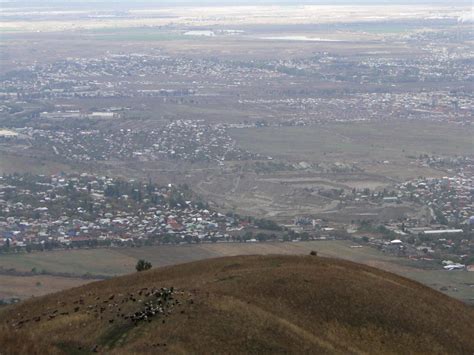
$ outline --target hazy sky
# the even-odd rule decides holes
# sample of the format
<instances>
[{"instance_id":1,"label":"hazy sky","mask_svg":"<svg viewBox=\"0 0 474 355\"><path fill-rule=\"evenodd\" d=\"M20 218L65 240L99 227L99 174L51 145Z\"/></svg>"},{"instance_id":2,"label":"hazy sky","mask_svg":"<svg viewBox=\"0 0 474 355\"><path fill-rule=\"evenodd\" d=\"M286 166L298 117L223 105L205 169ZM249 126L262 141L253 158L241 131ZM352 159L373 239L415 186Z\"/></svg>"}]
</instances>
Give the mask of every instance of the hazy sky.
<instances>
[{"instance_id":1,"label":"hazy sky","mask_svg":"<svg viewBox=\"0 0 474 355\"><path fill-rule=\"evenodd\" d=\"M114 5L133 7L143 5L165 6L176 5L246 5L269 4L290 4L294 5L307 4L345 4L349 5L366 4L413 4L454 5L468 5L472 4L472 0L383 0L292 0L140 0L136 1L132 0L0 0L1 6L10 6L14 5L29 6L42 6L59 5L63 7L96 4L113 6Z\"/></svg>"}]
</instances>

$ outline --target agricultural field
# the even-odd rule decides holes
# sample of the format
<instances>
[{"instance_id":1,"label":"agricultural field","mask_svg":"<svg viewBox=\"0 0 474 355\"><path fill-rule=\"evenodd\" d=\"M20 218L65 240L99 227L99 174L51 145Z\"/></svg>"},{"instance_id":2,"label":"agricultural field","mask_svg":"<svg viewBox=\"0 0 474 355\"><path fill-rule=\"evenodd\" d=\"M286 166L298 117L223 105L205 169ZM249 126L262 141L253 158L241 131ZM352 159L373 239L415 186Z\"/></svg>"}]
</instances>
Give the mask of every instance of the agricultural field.
<instances>
[{"instance_id":1,"label":"agricultural field","mask_svg":"<svg viewBox=\"0 0 474 355\"><path fill-rule=\"evenodd\" d=\"M119 249L92 249L86 250L52 251L48 252L34 253L15 255L13 254L0 256L0 267L4 269L13 269L20 272L29 272L34 269L40 273L59 274L70 274L76 276L82 276L86 274L109 276L113 276L128 273L134 271L136 260L123 254Z\"/></svg>"},{"instance_id":2,"label":"agricultural field","mask_svg":"<svg viewBox=\"0 0 474 355\"><path fill-rule=\"evenodd\" d=\"M89 32L92 40L113 42L117 41L121 42L126 41L154 42L167 41L190 40L194 39L190 36L185 36L179 33L173 32L156 31L138 28L118 29L99 29L86 32L86 37Z\"/></svg>"},{"instance_id":3,"label":"agricultural field","mask_svg":"<svg viewBox=\"0 0 474 355\"><path fill-rule=\"evenodd\" d=\"M435 172L411 167L413 158L422 154L437 155L466 155L474 153L473 138L474 128L435 122L398 121L398 122L344 123L334 123L307 127L273 127L256 129L233 129L230 134L237 140L238 144L265 155L295 161L357 163L366 170L397 179L419 176L421 174L432 174L439 175Z\"/></svg>"},{"instance_id":4,"label":"agricultural field","mask_svg":"<svg viewBox=\"0 0 474 355\"><path fill-rule=\"evenodd\" d=\"M53 276L47 275L25 276L0 275L0 299L10 299L15 298L20 299L26 299L32 297L36 297L83 285L83 284L95 281L92 279L85 279Z\"/></svg>"}]
</instances>

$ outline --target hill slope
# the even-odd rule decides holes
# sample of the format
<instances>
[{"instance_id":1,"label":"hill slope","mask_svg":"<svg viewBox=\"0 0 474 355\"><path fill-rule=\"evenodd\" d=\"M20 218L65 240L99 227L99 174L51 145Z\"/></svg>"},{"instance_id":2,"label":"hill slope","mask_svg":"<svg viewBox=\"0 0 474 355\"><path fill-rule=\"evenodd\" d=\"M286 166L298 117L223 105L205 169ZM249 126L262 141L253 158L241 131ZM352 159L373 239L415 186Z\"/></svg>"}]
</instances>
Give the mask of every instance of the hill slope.
<instances>
[{"instance_id":1,"label":"hill slope","mask_svg":"<svg viewBox=\"0 0 474 355\"><path fill-rule=\"evenodd\" d=\"M0 312L0 335L1 353L90 353L93 349L99 352L130 353L165 352L174 353L304 353L407 353L411 352L474 353L474 309L413 281L376 269L346 261L309 256L246 256L215 259L157 269L95 283L28 301Z\"/></svg>"}]
</instances>

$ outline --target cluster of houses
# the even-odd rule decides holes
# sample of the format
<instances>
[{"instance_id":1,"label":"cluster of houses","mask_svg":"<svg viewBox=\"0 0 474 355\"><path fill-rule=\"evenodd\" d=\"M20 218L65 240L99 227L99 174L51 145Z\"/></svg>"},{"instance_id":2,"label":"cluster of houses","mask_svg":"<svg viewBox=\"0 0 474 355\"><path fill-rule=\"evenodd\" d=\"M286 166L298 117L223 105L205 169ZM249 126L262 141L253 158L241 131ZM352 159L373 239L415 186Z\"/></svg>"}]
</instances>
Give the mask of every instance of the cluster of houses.
<instances>
[{"instance_id":1,"label":"cluster of houses","mask_svg":"<svg viewBox=\"0 0 474 355\"><path fill-rule=\"evenodd\" d=\"M101 176L83 174L62 176L9 175L0 178L0 251L21 248L45 250L51 248L111 246L163 243L189 243L211 241L232 241L247 228L253 228L248 220L241 219L237 216L227 216L212 210L204 203L193 198L192 192L185 186L178 187L170 185L161 188L151 183L144 184L133 181L124 181Z\"/></svg>"},{"instance_id":2,"label":"cluster of houses","mask_svg":"<svg viewBox=\"0 0 474 355\"><path fill-rule=\"evenodd\" d=\"M427 54L408 60L400 57L369 55L358 58L334 55L326 52L318 53L311 57L286 59L237 60L211 58L171 57L160 54L112 54L99 58L69 58L49 64L36 65L5 73L0 81L0 109L11 110L8 105L26 105L33 100L49 100L91 98L127 98L156 97L165 101L171 98L188 98L202 101L204 97L233 96L241 104L267 107L270 111L279 110L278 124L303 125L321 121L387 119L400 117L463 122L472 122L474 99L468 90L393 91L389 90L346 93L342 95L328 91L312 90L312 82L344 82L379 85L412 82L461 82L470 81L469 54L462 52L445 53L437 51L438 46L426 48ZM298 91L291 86L276 90L260 87L260 83L270 83L291 77L299 82ZM43 117L56 116L56 112L44 112Z\"/></svg>"},{"instance_id":3,"label":"cluster of houses","mask_svg":"<svg viewBox=\"0 0 474 355\"><path fill-rule=\"evenodd\" d=\"M449 258L460 261L469 261L474 265L474 193L472 175L468 169L460 168L457 174L450 177L436 178L420 178L397 185L391 192L392 196L383 198L385 203L392 199L393 203L414 202L419 205L428 207L431 214L431 221L421 220L414 217L390 223L384 224L382 230L386 235L385 239L371 238L370 242L375 246L390 253L415 259L432 260L440 261ZM447 270L465 269L465 265L461 262L453 262L443 268Z\"/></svg>"},{"instance_id":4,"label":"cluster of houses","mask_svg":"<svg viewBox=\"0 0 474 355\"><path fill-rule=\"evenodd\" d=\"M271 109L280 109L284 114L272 124L277 125L304 126L320 122L357 121L370 121L384 119L388 120L403 117L409 119L421 119L425 120L463 123L472 123L474 99L469 92L438 91L428 92L405 92L401 93L383 92L352 93L342 96L334 97L326 95L295 97L269 98L250 98L240 99L239 103L243 105L256 105Z\"/></svg>"},{"instance_id":5,"label":"cluster of houses","mask_svg":"<svg viewBox=\"0 0 474 355\"><path fill-rule=\"evenodd\" d=\"M472 240L472 233L461 229L430 229L436 226L412 229L407 229L403 234L399 234L395 237L389 238L390 240L371 239L369 243L386 252L416 260L432 261L436 261L440 262L447 258L451 258L456 260L474 263L474 244ZM463 268L453 266L445 268L450 270ZM458 262L451 262L455 265L465 265Z\"/></svg>"},{"instance_id":6,"label":"cluster of houses","mask_svg":"<svg viewBox=\"0 0 474 355\"><path fill-rule=\"evenodd\" d=\"M18 137L18 133L14 131L6 129L1 129L0 127L0 139L6 140L13 139L17 138Z\"/></svg>"},{"instance_id":7,"label":"cluster of houses","mask_svg":"<svg viewBox=\"0 0 474 355\"><path fill-rule=\"evenodd\" d=\"M137 159L143 161L151 161L164 159L211 162L221 163L226 160L249 160L260 159L260 155L237 147L235 142L228 134L225 126L221 124L210 124L203 121L193 120L177 120L169 123L158 129L145 130L129 129L104 130L73 128L52 130L32 129L24 131L29 137L32 145L31 149L38 151L45 151L63 160L80 162Z\"/></svg>"},{"instance_id":8,"label":"cluster of houses","mask_svg":"<svg viewBox=\"0 0 474 355\"><path fill-rule=\"evenodd\" d=\"M450 177L436 178L421 178L403 183L397 186L398 190L397 198L420 202L432 210L434 219L439 223L446 225L452 225L469 224L474 213L474 194L472 174L464 173L460 173Z\"/></svg>"},{"instance_id":9,"label":"cluster of houses","mask_svg":"<svg viewBox=\"0 0 474 355\"><path fill-rule=\"evenodd\" d=\"M467 170L474 170L474 158L469 156L453 156L431 155L425 154L418 157L417 162L421 167L428 167L447 171L449 172L462 173Z\"/></svg>"},{"instance_id":10,"label":"cluster of houses","mask_svg":"<svg viewBox=\"0 0 474 355\"><path fill-rule=\"evenodd\" d=\"M317 220L307 216L300 216L294 220L294 225L297 230L308 232L310 236L320 236L327 231L328 227L345 232L339 234L345 238L369 245L384 252L402 257L439 263L446 261L443 265L445 270L463 270L474 271L474 213L474 192L471 175L468 170L460 168L455 176L440 178L420 178L397 185L389 191L352 190L352 193L341 190L326 191L336 194L343 204L355 204L359 202L383 204L399 204L408 203L428 207L431 217L427 219L424 214L411 216L383 222L376 222L368 220L360 221L349 226L342 224L325 225L321 220Z\"/></svg>"},{"instance_id":11,"label":"cluster of houses","mask_svg":"<svg viewBox=\"0 0 474 355\"><path fill-rule=\"evenodd\" d=\"M64 110L49 112L43 112L39 114L39 118L49 120L59 120L82 119L115 119L121 117L121 112L125 109L120 107L116 108L112 108L105 110L101 111L83 112L80 110Z\"/></svg>"},{"instance_id":12,"label":"cluster of houses","mask_svg":"<svg viewBox=\"0 0 474 355\"><path fill-rule=\"evenodd\" d=\"M461 45L447 49L442 40L430 39L426 44L420 45L424 53L411 56L403 56L386 53L369 52L362 54L357 57L325 52L318 52L309 57L302 58L280 59L270 60L265 63L268 67L275 68L282 72L297 74L305 74L327 82L346 81L362 84L427 82L454 82L472 79L473 75L469 69L469 61L472 57L466 46ZM420 47L419 43L415 44Z\"/></svg>"},{"instance_id":13,"label":"cluster of houses","mask_svg":"<svg viewBox=\"0 0 474 355\"><path fill-rule=\"evenodd\" d=\"M181 97L198 95L215 94L222 90L223 85L213 85L213 81L228 82L232 86L243 84L246 80L261 79L284 75L283 73L273 72L269 69L210 58L171 57L160 54L148 54L133 53L129 54L112 54L99 58L68 58L48 64L37 64L4 74L0 83L0 99L6 100L57 99L84 98L104 98L163 97ZM206 90L201 90L206 82ZM178 77L182 79L177 81Z\"/></svg>"}]
</instances>

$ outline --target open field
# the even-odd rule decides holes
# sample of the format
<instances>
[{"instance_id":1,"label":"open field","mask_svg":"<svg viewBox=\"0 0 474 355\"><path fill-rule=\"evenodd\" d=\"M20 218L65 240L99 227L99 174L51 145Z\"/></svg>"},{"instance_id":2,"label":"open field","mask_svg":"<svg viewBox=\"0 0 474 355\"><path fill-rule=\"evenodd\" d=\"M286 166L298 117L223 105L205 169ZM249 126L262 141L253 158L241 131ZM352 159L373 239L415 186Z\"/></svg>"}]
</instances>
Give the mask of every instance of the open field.
<instances>
[{"instance_id":1,"label":"open field","mask_svg":"<svg viewBox=\"0 0 474 355\"><path fill-rule=\"evenodd\" d=\"M447 287L446 293L453 297L468 301L473 298L474 273L458 271L451 272L440 270L420 269L421 264L404 259L390 256L368 247L360 248L350 248L353 243L345 241L316 241L312 242L284 243L220 243L212 244L150 247L61 251L0 256L0 267L7 269L13 268L18 271L29 272L32 268L49 273L62 272L77 275L91 274L92 275L115 276L134 272L134 267L138 259L147 259L156 267L174 265L194 261L225 256L250 255L258 254L267 255L275 254L292 255L308 255L311 250L317 250L319 255L326 257L336 257L380 268L418 281L439 290L443 286ZM23 290L19 281L18 295L32 294L37 295L42 294L43 289L31 289L31 284L28 280L24 285ZM55 289L68 288L61 277ZM86 282L72 278L72 282ZM47 282L54 282L53 278Z\"/></svg>"},{"instance_id":2,"label":"open field","mask_svg":"<svg viewBox=\"0 0 474 355\"><path fill-rule=\"evenodd\" d=\"M91 279L86 279L63 277L44 275L26 276L0 275L0 299L9 299L13 298L26 299L32 297L36 297L55 292L75 287L94 281Z\"/></svg>"},{"instance_id":3,"label":"open field","mask_svg":"<svg viewBox=\"0 0 474 355\"><path fill-rule=\"evenodd\" d=\"M427 122L401 121L403 122L351 123L340 123L328 124L310 127L291 127L251 129L235 129L230 132L240 145L254 151L267 155L297 161L305 160L317 162L321 161L354 162L365 164L387 161L392 165L407 165L404 169L410 169L410 160L408 156L416 157L421 154L456 155L468 155L474 153L473 139L474 128L449 125L441 123Z\"/></svg>"},{"instance_id":4,"label":"open field","mask_svg":"<svg viewBox=\"0 0 474 355\"><path fill-rule=\"evenodd\" d=\"M56 273L66 273L81 276L88 273L96 275L113 276L128 273L134 271L136 260L125 255L118 249L92 249L90 250L56 251L15 255L2 255L0 258L0 267L7 269L14 269L21 272L28 272L35 268L37 272Z\"/></svg>"},{"instance_id":5,"label":"open field","mask_svg":"<svg viewBox=\"0 0 474 355\"><path fill-rule=\"evenodd\" d=\"M63 164L47 160L39 159L11 152L0 145L0 174L24 173L25 172L39 174L56 174L60 172L66 172L71 170L71 168Z\"/></svg>"},{"instance_id":6,"label":"open field","mask_svg":"<svg viewBox=\"0 0 474 355\"><path fill-rule=\"evenodd\" d=\"M318 250L321 255L333 257L337 256L358 262L363 262L369 258L379 261L390 259L384 255L370 248L356 249L349 248L350 242L330 241L319 241L317 242L282 243L224 243L192 245L143 247L139 248L90 249L63 251L40 252L27 254L9 255L1 255L0 260L0 267L7 269L14 269L21 272L27 272L34 268L41 272L53 273L58 272L79 275L89 274L96 275L113 276L133 272L137 260L142 258L150 261L155 267L171 265L197 260L206 259L215 257L256 254L288 254L292 255L307 254L313 249ZM392 261L400 259L392 258Z\"/></svg>"},{"instance_id":7,"label":"open field","mask_svg":"<svg viewBox=\"0 0 474 355\"><path fill-rule=\"evenodd\" d=\"M140 42L144 41L145 42L178 41L183 40L187 41L195 39L203 40L199 37L194 39L192 36L186 36L176 32L171 32L142 28L130 28L126 29L99 29L90 31L90 37L88 31L84 34L92 40L116 42L114 41Z\"/></svg>"}]
</instances>

